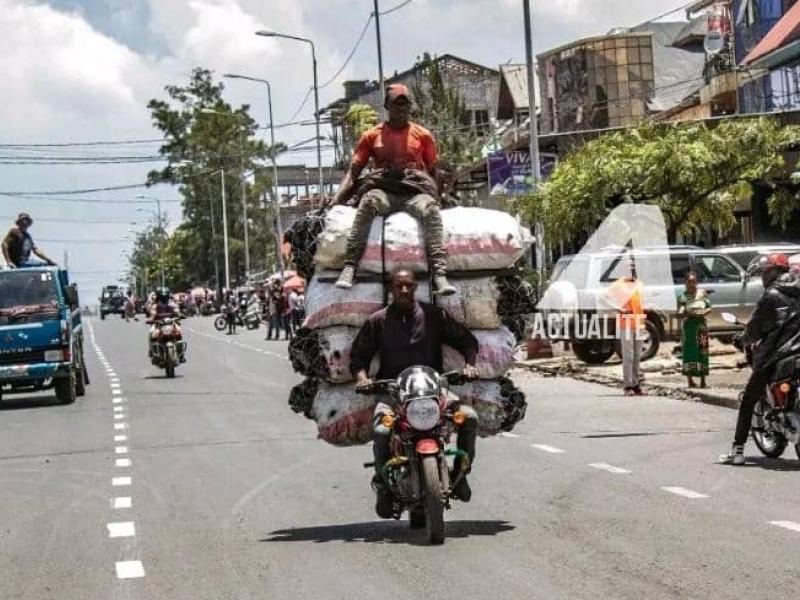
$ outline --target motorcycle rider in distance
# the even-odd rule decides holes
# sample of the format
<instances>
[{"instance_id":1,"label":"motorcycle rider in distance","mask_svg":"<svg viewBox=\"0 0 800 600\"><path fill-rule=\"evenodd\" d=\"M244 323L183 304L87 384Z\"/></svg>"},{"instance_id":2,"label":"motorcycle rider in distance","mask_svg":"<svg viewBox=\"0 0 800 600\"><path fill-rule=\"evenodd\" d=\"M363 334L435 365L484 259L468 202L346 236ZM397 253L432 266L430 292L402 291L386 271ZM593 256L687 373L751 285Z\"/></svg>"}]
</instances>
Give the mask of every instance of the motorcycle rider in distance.
<instances>
[{"instance_id":1,"label":"motorcycle rider in distance","mask_svg":"<svg viewBox=\"0 0 800 600\"><path fill-rule=\"evenodd\" d=\"M437 198L436 165L438 158L433 135L425 128L408 120L412 104L407 86L393 83L386 89L385 104L388 114L388 120L365 132L358 143L353 155L352 163L332 201L333 205L345 203L354 195L360 196L357 212L348 238L345 265L336 284L340 288L349 289L354 285L356 269L365 249L373 219L379 215L386 216L397 211L405 211L421 221L428 259L430 263L436 294L451 295L457 291L447 280L447 256L444 249L443 226ZM371 173L359 180L360 175L372 158L375 168Z\"/></svg>"},{"instance_id":2,"label":"motorcycle rider in distance","mask_svg":"<svg viewBox=\"0 0 800 600\"><path fill-rule=\"evenodd\" d=\"M745 465L744 446L751 429L755 404L763 397L776 363L787 356L800 353L800 280L796 274L789 272L790 267L787 256L783 254L772 254L760 258L759 265L764 289L744 332L744 345L753 345L752 362L752 373L743 393L738 415L735 434L731 452L720 457L720 461L726 464Z\"/></svg>"},{"instance_id":3,"label":"motorcycle rider in distance","mask_svg":"<svg viewBox=\"0 0 800 600\"><path fill-rule=\"evenodd\" d=\"M151 325L148 339L149 355L152 359L153 353L153 344L157 335L157 322L165 318L178 318L182 317L177 305L171 297L169 289L165 287L158 287L155 292L155 296L154 300L150 306L149 313L146 323ZM182 364L186 362L184 351L179 351L179 360ZM177 323L174 324L180 337L181 332Z\"/></svg>"},{"instance_id":4,"label":"motorcycle rider in distance","mask_svg":"<svg viewBox=\"0 0 800 600\"><path fill-rule=\"evenodd\" d=\"M378 379L396 378L406 368L418 365L430 367L441 373L443 368L442 343L451 346L464 356L466 364L463 373L469 379L476 379L478 374L475 363L479 343L467 328L453 319L444 309L415 300L417 285L413 272L406 269L397 269L390 276L392 303L387 307L372 314L361 328L352 345L350 369L355 378L357 387L371 384L368 372L372 360L377 354L380 359L380 369L377 375ZM390 399L386 398L379 401L375 409L373 446L375 473L372 483L377 495L376 512L380 518L392 518L393 498L382 478L382 469L390 457L391 430L383 425L380 419L386 414L394 415L394 407L389 405ZM457 446L468 455L470 467L474 461L478 419L477 414L471 406L464 405L459 409L467 415L467 421L458 429ZM454 495L465 503L471 499L471 493L466 476L468 469L454 490ZM460 473L460 461L456 459L454 478Z\"/></svg>"}]
</instances>

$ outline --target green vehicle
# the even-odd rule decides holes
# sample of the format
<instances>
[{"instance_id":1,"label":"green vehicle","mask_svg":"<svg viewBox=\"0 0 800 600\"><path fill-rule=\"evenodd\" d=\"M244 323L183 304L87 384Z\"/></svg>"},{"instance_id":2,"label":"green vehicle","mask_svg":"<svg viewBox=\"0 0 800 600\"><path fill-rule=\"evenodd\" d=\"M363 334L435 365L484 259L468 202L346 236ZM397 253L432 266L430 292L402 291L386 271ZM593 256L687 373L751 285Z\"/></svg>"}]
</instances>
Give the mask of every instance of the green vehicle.
<instances>
[{"instance_id":1,"label":"green vehicle","mask_svg":"<svg viewBox=\"0 0 800 600\"><path fill-rule=\"evenodd\" d=\"M111 314L118 314L124 317L126 299L121 289L115 285L103 286L99 300L100 304L100 309L99 309L101 320L105 319L106 315Z\"/></svg>"}]
</instances>

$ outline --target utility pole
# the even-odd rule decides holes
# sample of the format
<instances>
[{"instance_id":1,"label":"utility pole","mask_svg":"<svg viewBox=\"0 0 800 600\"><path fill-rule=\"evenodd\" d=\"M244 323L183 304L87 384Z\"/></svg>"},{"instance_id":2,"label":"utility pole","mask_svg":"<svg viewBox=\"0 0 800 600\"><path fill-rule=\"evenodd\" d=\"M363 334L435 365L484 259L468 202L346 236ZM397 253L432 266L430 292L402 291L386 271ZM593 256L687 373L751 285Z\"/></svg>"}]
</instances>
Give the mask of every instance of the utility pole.
<instances>
[{"instance_id":1,"label":"utility pole","mask_svg":"<svg viewBox=\"0 0 800 600\"><path fill-rule=\"evenodd\" d=\"M534 65L532 33L530 0L523 0L524 22L527 71L527 82L529 101L529 152L531 164L532 192L537 193L539 188L541 177L540 162L538 142L538 129L534 80ZM544 260L545 256L544 245L544 231L540 222L535 224L536 238L535 247L539 289L543 285L544 275Z\"/></svg>"},{"instance_id":2,"label":"utility pole","mask_svg":"<svg viewBox=\"0 0 800 600\"><path fill-rule=\"evenodd\" d=\"M225 282L227 291L230 291L229 251L228 240L228 229L226 203L225 186L225 174L224 169L220 169L221 183L222 207L224 252Z\"/></svg>"},{"instance_id":3,"label":"utility pole","mask_svg":"<svg viewBox=\"0 0 800 600\"><path fill-rule=\"evenodd\" d=\"M241 193L243 216L244 247L245 253L245 275L248 279L250 271L250 256L249 247L248 220L247 205L246 186L244 160L244 151L241 145L240 146L241 188Z\"/></svg>"},{"instance_id":4,"label":"utility pole","mask_svg":"<svg viewBox=\"0 0 800 600\"><path fill-rule=\"evenodd\" d=\"M376 35L379 76L379 90L380 96L382 99L385 93L384 86L385 85L384 80L382 60L382 47L380 25L380 18L378 0L374 0L374 11L373 15L375 20ZM385 108L382 106L380 110L380 115L382 119L385 118Z\"/></svg>"}]
</instances>

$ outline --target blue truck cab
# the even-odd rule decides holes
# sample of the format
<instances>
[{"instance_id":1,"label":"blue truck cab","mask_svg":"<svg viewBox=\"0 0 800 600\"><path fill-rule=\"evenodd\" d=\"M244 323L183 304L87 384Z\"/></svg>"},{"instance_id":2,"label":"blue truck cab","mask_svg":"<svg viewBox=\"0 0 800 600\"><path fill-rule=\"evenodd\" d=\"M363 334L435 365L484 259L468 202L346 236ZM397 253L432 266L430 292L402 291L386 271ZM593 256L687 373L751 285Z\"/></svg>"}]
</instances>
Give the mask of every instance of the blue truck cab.
<instances>
[{"instance_id":1,"label":"blue truck cab","mask_svg":"<svg viewBox=\"0 0 800 600\"><path fill-rule=\"evenodd\" d=\"M57 267L44 266L0 271L0 400L4 394L34 392L53 388L58 401L65 404L74 403L76 396L85 395L85 387L89 382L84 360L84 334L76 285L69 282L68 272Z\"/></svg>"}]
</instances>

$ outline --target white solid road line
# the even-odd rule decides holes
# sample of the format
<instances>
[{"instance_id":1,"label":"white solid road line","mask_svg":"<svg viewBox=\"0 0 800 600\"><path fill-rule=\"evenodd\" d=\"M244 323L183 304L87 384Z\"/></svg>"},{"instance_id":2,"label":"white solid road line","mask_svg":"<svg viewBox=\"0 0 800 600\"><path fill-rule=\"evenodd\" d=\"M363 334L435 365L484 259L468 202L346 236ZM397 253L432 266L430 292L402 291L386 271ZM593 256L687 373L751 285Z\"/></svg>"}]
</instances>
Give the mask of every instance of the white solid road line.
<instances>
[{"instance_id":1,"label":"white solid road line","mask_svg":"<svg viewBox=\"0 0 800 600\"><path fill-rule=\"evenodd\" d=\"M591 463L587 465L592 468L608 472L614 474L630 474L631 471L618 467L605 463Z\"/></svg>"},{"instance_id":2,"label":"white solid road line","mask_svg":"<svg viewBox=\"0 0 800 600\"><path fill-rule=\"evenodd\" d=\"M800 532L800 524L792 521L769 521L768 523L772 525L796 532Z\"/></svg>"},{"instance_id":3,"label":"white solid road line","mask_svg":"<svg viewBox=\"0 0 800 600\"><path fill-rule=\"evenodd\" d=\"M115 523L108 523L107 526L109 538L128 537L134 537L136 532L134 522L119 522Z\"/></svg>"},{"instance_id":4,"label":"white solid road line","mask_svg":"<svg viewBox=\"0 0 800 600\"><path fill-rule=\"evenodd\" d=\"M130 467L133 461L129 458L122 458L120 459L115 459L115 466L118 467Z\"/></svg>"},{"instance_id":5,"label":"white solid road line","mask_svg":"<svg viewBox=\"0 0 800 600\"><path fill-rule=\"evenodd\" d=\"M116 562L115 566L118 579L138 578L146 576L141 561L135 560L133 561L124 561Z\"/></svg>"},{"instance_id":6,"label":"white solid road line","mask_svg":"<svg viewBox=\"0 0 800 600\"><path fill-rule=\"evenodd\" d=\"M131 497L115 497L113 500L113 509L124 509L131 508L132 504L132 500Z\"/></svg>"},{"instance_id":7,"label":"white solid road line","mask_svg":"<svg viewBox=\"0 0 800 600\"><path fill-rule=\"evenodd\" d=\"M129 476L122 476L118 477L112 477L112 486L117 487L130 486L132 483L132 478Z\"/></svg>"},{"instance_id":8,"label":"white solid road line","mask_svg":"<svg viewBox=\"0 0 800 600\"><path fill-rule=\"evenodd\" d=\"M565 450L548 445L542 444L534 444L531 446L548 453L555 454L565 453Z\"/></svg>"},{"instance_id":9,"label":"white solid road line","mask_svg":"<svg viewBox=\"0 0 800 600\"><path fill-rule=\"evenodd\" d=\"M661 487L662 490L667 492L685 497L689 499L699 499L708 498L708 496L682 487L674 486Z\"/></svg>"}]
</instances>

